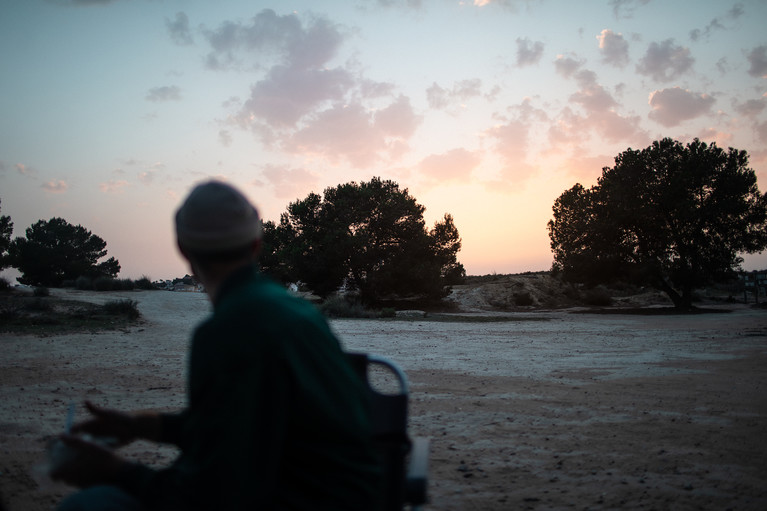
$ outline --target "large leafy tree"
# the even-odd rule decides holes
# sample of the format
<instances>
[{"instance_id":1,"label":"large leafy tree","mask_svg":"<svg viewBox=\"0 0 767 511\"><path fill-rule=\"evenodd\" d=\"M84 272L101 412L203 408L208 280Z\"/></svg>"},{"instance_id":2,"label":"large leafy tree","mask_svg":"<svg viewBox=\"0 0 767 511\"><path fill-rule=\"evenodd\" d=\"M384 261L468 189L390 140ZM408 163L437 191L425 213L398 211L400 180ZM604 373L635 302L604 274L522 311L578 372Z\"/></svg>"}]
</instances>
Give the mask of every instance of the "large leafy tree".
<instances>
[{"instance_id":1,"label":"large leafy tree","mask_svg":"<svg viewBox=\"0 0 767 511\"><path fill-rule=\"evenodd\" d=\"M725 275L738 268L743 259L739 254L758 252L767 248L767 196L759 192L755 172L748 167L748 156L745 151L733 149L725 150L697 139L687 145L665 138L642 150L627 150L616 157L614 168L604 168L598 184L589 189L577 184L562 194L554 203L552 220L548 223L555 268L574 281L595 282L616 278L633 279L665 291L678 308L691 308L693 289Z\"/></svg>"},{"instance_id":2,"label":"large leafy tree","mask_svg":"<svg viewBox=\"0 0 767 511\"><path fill-rule=\"evenodd\" d=\"M18 237L11 242L9 252L11 264L21 272L22 276L17 279L20 283L30 285L59 286L66 280L73 280L83 276L92 278L103 277L115 278L120 270L119 262L113 257L101 262L97 262L107 254L106 241L80 225L72 225L61 218L53 218L48 221L41 220L26 229L26 238Z\"/></svg>"},{"instance_id":3,"label":"large leafy tree","mask_svg":"<svg viewBox=\"0 0 767 511\"><path fill-rule=\"evenodd\" d=\"M435 298L445 296L445 286L466 273L455 256L460 249L460 238L451 216L447 215L428 232L423 217L425 208L395 182L374 177L370 182L353 182L326 189L323 196L313 193L304 199L291 203L281 217L279 225L267 222L265 230L265 248L261 263L265 271L283 280L300 280L321 296L328 296L344 284L359 293L363 300L373 302L392 297L418 296Z\"/></svg>"},{"instance_id":4,"label":"large leafy tree","mask_svg":"<svg viewBox=\"0 0 767 511\"><path fill-rule=\"evenodd\" d=\"M2 215L0 218L0 271L9 266L8 250L11 242L11 237L13 229L13 224L10 217L6 215Z\"/></svg>"}]
</instances>

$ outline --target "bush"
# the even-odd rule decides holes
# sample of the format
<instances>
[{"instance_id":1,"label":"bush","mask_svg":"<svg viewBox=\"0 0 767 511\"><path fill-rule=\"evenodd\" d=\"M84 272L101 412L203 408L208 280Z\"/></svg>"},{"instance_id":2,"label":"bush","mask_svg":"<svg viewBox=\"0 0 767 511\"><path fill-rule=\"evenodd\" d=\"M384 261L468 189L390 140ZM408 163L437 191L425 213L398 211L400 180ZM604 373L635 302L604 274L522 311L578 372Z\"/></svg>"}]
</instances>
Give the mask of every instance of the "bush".
<instances>
[{"instance_id":1,"label":"bush","mask_svg":"<svg viewBox=\"0 0 767 511\"><path fill-rule=\"evenodd\" d=\"M63 280L61 286L63 288L75 288L76 286L76 281L72 279L66 279L68 280Z\"/></svg>"},{"instance_id":2,"label":"bush","mask_svg":"<svg viewBox=\"0 0 767 511\"><path fill-rule=\"evenodd\" d=\"M75 285L76 289L81 290L93 290L93 283L92 279L84 276L79 276L75 281Z\"/></svg>"},{"instance_id":3,"label":"bush","mask_svg":"<svg viewBox=\"0 0 767 511\"><path fill-rule=\"evenodd\" d=\"M136 286L135 285L134 281L130 279L122 279L120 280L119 281L119 289L122 290L134 290Z\"/></svg>"},{"instance_id":4,"label":"bush","mask_svg":"<svg viewBox=\"0 0 767 511\"><path fill-rule=\"evenodd\" d=\"M93 282L93 289L97 291L109 291L117 289L119 289L119 281L106 277L97 277Z\"/></svg>"},{"instance_id":5,"label":"bush","mask_svg":"<svg viewBox=\"0 0 767 511\"><path fill-rule=\"evenodd\" d=\"M602 286L600 286L587 290L583 295L583 300L587 305L596 306L611 306L613 303L612 297L606 288Z\"/></svg>"},{"instance_id":6,"label":"bush","mask_svg":"<svg viewBox=\"0 0 767 511\"><path fill-rule=\"evenodd\" d=\"M517 293L514 294L514 302L516 306L529 306L534 305L534 299L528 291Z\"/></svg>"},{"instance_id":7,"label":"bush","mask_svg":"<svg viewBox=\"0 0 767 511\"><path fill-rule=\"evenodd\" d=\"M141 316L137 306L137 301L126 299L121 300L112 300L107 302L102 306L104 311L109 314L120 315L126 316L130 319L136 319Z\"/></svg>"},{"instance_id":8,"label":"bush","mask_svg":"<svg viewBox=\"0 0 767 511\"><path fill-rule=\"evenodd\" d=\"M11 289L11 287L10 283L7 279L3 278L0 278L0 291L7 291Z\"/></svg>"},{"instance_id":9,"label":"bush","mask_svg":"<svg viewBox=\"0 0 767 511\"><path fill-rule=\"evenodd\" d=\"M138 279L135 283L136 288L144 290L152 290L156 289L149 278L145 275Z\"/></svg>"},{"instance_id":10,"label":"bush","mask_svg":"<svg viewBox=\"0 0 767 511\"><path fill-rule=\"evenodd\" d=\"M379 314L380 319L381 318L392 318L396 317L396 311L395 309L391 307L387 307L382 309Z\"/></svg>"},{"instance_id":11,"label":"bush","mask_svg":"<svg viewBox=\"0 0 767 511\"><path fill-rule=\"evenodd\" d=\"M320 310L326 317L333 318L370 318L375 317L375 313L365 309L359 302L351 302L344 297L339 295L335 295L326 299L320 306Z\"/></svg>"},{"instance_id":12,"label":"bush","mask_svg":"<svg viewBox=\"0 0 767 511\"><path fill-rule=\"evenodd\" d=\"M41 286L37 287L35 287L33 291L33 296L38 297L46 297L50 295L50 291L47 287Z\"/></svg>"},{"instance_id":13,"label":"bush","mask_svg":"<svg viewBox=\"0 0 767 511\"><path fill-rule=\"evenodd\" d=\"M28 311L39 312L47 312L53 310L50 302L44 300L38 297L25 303L24 309Z\"/></svg>"}]
</instances>

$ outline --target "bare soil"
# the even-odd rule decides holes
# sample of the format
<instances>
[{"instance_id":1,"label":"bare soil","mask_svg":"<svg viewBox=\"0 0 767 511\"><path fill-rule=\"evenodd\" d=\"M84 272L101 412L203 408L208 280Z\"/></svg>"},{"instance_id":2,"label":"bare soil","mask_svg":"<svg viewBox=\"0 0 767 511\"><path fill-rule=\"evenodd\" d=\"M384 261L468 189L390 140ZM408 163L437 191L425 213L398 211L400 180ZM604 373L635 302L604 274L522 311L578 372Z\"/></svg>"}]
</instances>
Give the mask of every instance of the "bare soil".
<instances>
[{"instance_id":1,"label":"bare soil","mask_svg":"<svg viewBox=\"0 0 767 511\"><path fill-rule=\"evenodd\" d=\"M430 321L426 318L390 320L333 320L332 325L347 349L379 353L402 365L411 382L411 432L431 439L430 510L568 509L767 509L767 311L747 305L715 302L721 312L690 315L574 314L577 309L545 308L544 299L527 308L514 304L514 284L503 291L471 286L453 290L460 314L494 321ZM0 499L9 511L50 510L71 488L51 483L43 474L46 442L63 430L68 402L86 399L121 409L175 409L184 405L184 377L189 336L195 324L209 312L204 294L139 291L103 293L54 290L55 295L99 303L122 297L137 301L143 322L120 330L41 336L0 333ZM127 456L160 466L171 461L174 450L141 443L126 449ZM667 305L659 297L626 299L625 307L657 307Z\"/></svg>"}]
</instances>

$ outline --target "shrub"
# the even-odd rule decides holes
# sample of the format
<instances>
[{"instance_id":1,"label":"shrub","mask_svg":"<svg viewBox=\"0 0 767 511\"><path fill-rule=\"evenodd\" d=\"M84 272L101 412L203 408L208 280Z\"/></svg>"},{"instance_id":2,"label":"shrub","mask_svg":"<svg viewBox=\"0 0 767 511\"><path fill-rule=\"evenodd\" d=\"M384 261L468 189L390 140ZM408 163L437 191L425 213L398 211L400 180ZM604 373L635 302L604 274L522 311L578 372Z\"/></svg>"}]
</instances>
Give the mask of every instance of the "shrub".
<instances>
[{"instance_id":1,"label":"shrub","mask_svg":"<svg viewBox=\"0 0 767 511\"><path fill-rule=\"evenodd\" d=\"M47 287L41 286L37 287L35 287L33 291L33 296L38 297L46 297L50 295L50 291Z\"/></svg>"},{"instance_id":2,"label":"shrub","mask_svg":"<svg viewBox=\"0 0 767 511\"><path fill-rule=\"evenodd\" d=\"M115 290L115 285L117 285L119 290L119 282L113 279L106 277L97 277L93 282L93 289L97 291L108 291Z\"/></svg>"},{"instance_id":3,"label":"shrub","mask_svg":"<svg viewBox=\"0 0 767 511\"><path fill-rule=\"evenodd\" d=\"M0 278L0 291L7 291L11 289L11 287L10 283L7 279L3 278Z\"/></svg>"},{"instance_id":4,"label":"shrub","mask_svg":"<svg viewBox=\"0 0 767 511\"><path fill-rule=\"evenodd\" d=\"M135 280L135 285L138 289L147 290L152 290L156 289L149 278L145 275L136 281Z\"/></svg>"},{"instance_id":5,"label":"shrub","mask_svg":"<svg viewBox=\"0 0 767 511\"><path fill-rule=\"evenodd\" d=\"M348 301L345 297L339 295L335 295L326 299L320 306L320 310L326 317L333 318L370 318L376 315L372 312L365 309L360 303Z\"/></svg>"},{"instance_id":6,"label":"shrub","mask_svg":"<svg viewBox=\"0 0 767 511\"><path fill-rule=\"evenodd\" d=\"M517 293L514 294L514 302L516 306L530 306L534 304L534 299L528 291Z\"/></svg>"},{"instance_id":7,"label":"shrub","mask_svg":"<svg viewBox=\"0 0 767 511\"><path fill-rule=\"evenodd\" d=\"M76 286L76 280L72 279L67 279L62 281L61 287L64 288L75 288Z\"/></svg>"},{"instance_id":8,"label":"shrub","mask_svg":"<svg viewBox=\"0 0 767 511\"><path fill-rule=\"evenodd\" d=\"M130 279L122 279L120 280L119 281L119 289L122 290L134 290L136 286L135 285L134 281Z\"/></svg>"},{"instance_id":9,"label":"shrub","mask_svg":"<svg viewBox=\"0 0 767 511\"><path fill-rule=\"evenodd\" d=\"M33 300L27 301L24 306L27 311L44 312L51 311L52 309L50 302L44 300L38 297Z\"/></svg>"},{"instance_id":10,"label":"shrub","mask_svg":"<svg viewBox=\"0 0 767 511\"><path fill-rule=\"evenodd\" d=\"M75 284L76 289L81 290L93 290L93 281L89 277L81 276L76 279Z\"/></svg>"},{"instance_id":11,"label":"shrub","mask_svg":"<svg viewBox=\"0 0 767 511\"><path fill-rule=\"evenodd\" d=\"M104 311L109 314L120 315L126 316L130 319L136 319L141 316L137 306L138 305L136 301L127 299L122 299L120 300L112 300L107 302L102 306Z\"/></svg>"},{"instance_id":12,"label":"shrub","mask_svg":"<svg viewBox=\"0 0 767 511\"><path fill-rule=\"evenodd\" d=\"M396 311L394 308L390 307L386 307L381 310L379 314L379 317L384 318L392 318L396 317Z\"/></svg>"},{"instance_id":13,"label":"shrub","mask_svg":"<svg viewBox=\"0 0 767 511\"><path fill-rule=\"evenodd\" d=\"M613 302L612 298L606 288L602 286L600 286L587 290L583 295L583 300L587 305L596 306L611 306Z\"/></svg>"}]
</instances>

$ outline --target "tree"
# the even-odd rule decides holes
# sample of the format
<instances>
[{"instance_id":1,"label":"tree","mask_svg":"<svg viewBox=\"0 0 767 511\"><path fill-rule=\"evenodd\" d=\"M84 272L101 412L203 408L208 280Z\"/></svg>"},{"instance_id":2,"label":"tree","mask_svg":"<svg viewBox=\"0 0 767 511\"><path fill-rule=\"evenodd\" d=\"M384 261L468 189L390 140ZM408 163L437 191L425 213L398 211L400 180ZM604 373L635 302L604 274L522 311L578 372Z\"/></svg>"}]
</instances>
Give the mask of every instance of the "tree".
<instances>
[{"instance_id":1,"label":"tree","mask_svg":"<svg viewBox=\"0 0 767 511\"><path fill-rule=\"evenodd\" d=\"M98 260L106 256L106 242L80 225L73 226L61 218L53 218L48 221L41 220L26 229L26 238L17 237L11 243L9 251L12 266L18 269L23 275L17 279L22 284L58 287L66 280L74 280L82 276L93 278L102 277L115 278L121 269L119 263L113 256L99 264Z\"/></svg>"},{"instance_id":2,"label":"tree","mask_svg":"<svg viewBox=\"0 0 767 511\"><path fill-rule=\"evenodd\" d=\"M300 280L322 297L328 296L344 285L358 292L364 301L372 302L391 297L418 296L434 298L444 296L447 275L453 278L466 273L455 258L460 246L460 239L452 219L449 215L430 232L426 230L423 215L425 208L395 182L374 177L370 182L352 182L325 189L324 196L312 193L304 199L291 203L281 217L279 226L266 222L262 268L281 280Z\"/></svg>"},{"instance_id":3,"label":"tree","mask_svg":"<svg viewBox=\"0 0 767 511\"><path fill-rule=\"evenodd\" d=\"M8 254L8 250L11 242L11 237L13 230L13 223L8 215L2 215L0 218L0 271L8 267L10 262Z\"/></svg>"},{"instance_id":4,"label":"tree","mask_svg":"<svg viewBox=\"0 0 767 511\"><path fill-rule=\"evenodd\" d=\"M696 139L685 146L667 137L640 151L629 149L617 156L614 168L605 167L597 185L588 190L577 184L562 194L555 202L548 226L554 258L554 268L570 280L593 283L618 278L633 280L651 285L665 292L678 308L691 308L693 289L723 277L739 267L743 259L738 254L759 252L767 248L767 196L759 192L754 171L748 168L748 153L731 148L727 151Z\"/></svg>"}]
</instances>

